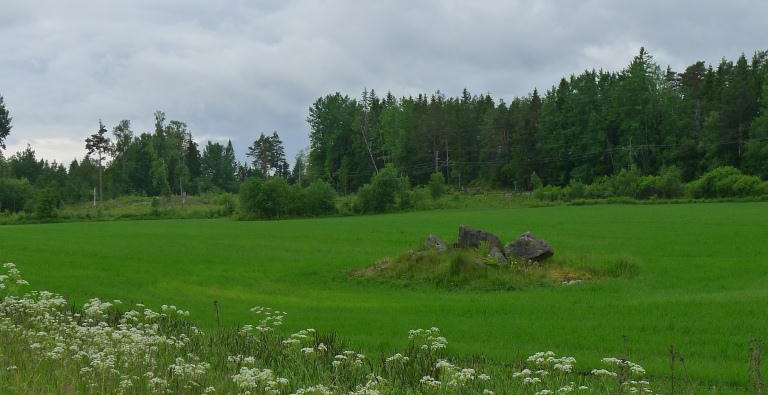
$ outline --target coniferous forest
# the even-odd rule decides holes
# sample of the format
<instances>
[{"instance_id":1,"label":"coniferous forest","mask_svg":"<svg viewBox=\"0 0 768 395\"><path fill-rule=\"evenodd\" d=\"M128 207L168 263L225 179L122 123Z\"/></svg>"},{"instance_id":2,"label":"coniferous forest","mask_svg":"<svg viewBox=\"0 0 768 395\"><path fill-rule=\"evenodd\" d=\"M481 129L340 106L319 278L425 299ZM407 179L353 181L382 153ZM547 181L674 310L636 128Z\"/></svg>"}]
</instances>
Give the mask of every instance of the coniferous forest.
<instances>
[{"instance_id":1,"label":"coniferous forest","mask_svg":"<svg viewBox=\"0 0 768 395\"><path fill-rule=\"evenodd\" d=\"M412 185L426 185L433 174L440 173L453 188L480 187L526 191L542 185L565 186L576 183L590 184L625 170L641 176L656 175L672 169L682 182L693 181L712 169L728 166L765 180L768 176L768 53L763 51L714 64L697 62L679 71L660 67L642 47L626 68L618 71L590 70L564 78L545 91L534 90L530 94L507 101L484 94L473 94L465 89L459 97L448 97L441 92L402 97L365 90L359 98L336 93L320 97L310 107L307 119L310 129L308 151L301 150L290 165L278 133L254 133L254 144L247 148L246 163L238 163L232 143L196 142L184 121L168 120L162 111L155 112L155 130L138 133L127 119L110 128L95 120L95 130L84 142L84 159L67 164L52 162L37 157L32 146L13 154L0 152L0 210L17 211L23 208L21 196L45 189L63 203L112 198L123 195L156 196L203 193L208 191L235 192L247 178L269 179L282 178L287 184L308 185L317 179L326 182L342 195L356 192L384 168L392 168ZM0 144L11 133L23 135L24 131L12 129L12 104L0 101Z\"/></svg>"},{"instance_id":2,"label":"coniferous forest","mask_svg":"<svg viewBox=\"0 0 768 395\"><path fill-rule=\"evenodd\" d=\"M535 172L545 184L566 185L573 180L590 183L599 177L618 173L622 169L635 169L643 174L656 174L666 167L677 166L685 182L692 180L708 170L721 166L732 166L748 173L768 178L768 57L765 52L756 52L753 57L740 56L736 61L723 60L715 66L697 62L679 72L660 68L645 50L641 51L624 70L613 72L589 70L563 79L545 93L535 90L526 97L518 97L508 103L485 94L473 95L465 90L460 97L447 97L440 93L401 98L388 94L380 98L373 92L364 92L361 101L336 93L317 100L310 109L311 143L309 158L310 175L327 179L341 192L353 191L368 181L377 168L392 164L403 172L416 184L424 184L432 173L441 171L450 183L457 186L477 183L506 188L531 189L531 175Z\"/></svg>"}]
</instances>

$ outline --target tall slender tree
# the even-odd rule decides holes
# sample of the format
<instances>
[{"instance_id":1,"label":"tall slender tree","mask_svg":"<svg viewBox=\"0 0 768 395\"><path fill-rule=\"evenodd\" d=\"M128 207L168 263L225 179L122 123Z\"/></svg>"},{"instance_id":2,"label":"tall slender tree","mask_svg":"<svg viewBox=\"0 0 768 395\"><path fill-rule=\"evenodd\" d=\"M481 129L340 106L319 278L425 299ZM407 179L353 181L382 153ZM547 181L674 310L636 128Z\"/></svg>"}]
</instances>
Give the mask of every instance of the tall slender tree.
<instances>
[{"instance_id":1,"label":"tall slender tree","mask_svg":"<svg viewBox=\"0 0 768 395\"><path fill-rule=\"evenodd\" d=\"M107 130L103 123L99 119L99 130L84 140L86 143L87 157L91 157L96 153L96 157L95 159L98 165L99 171L99 200L103 200L103 184L104 162L107 156L111 151L111 140L106 136Z\"/></svg>"}]
</instances>

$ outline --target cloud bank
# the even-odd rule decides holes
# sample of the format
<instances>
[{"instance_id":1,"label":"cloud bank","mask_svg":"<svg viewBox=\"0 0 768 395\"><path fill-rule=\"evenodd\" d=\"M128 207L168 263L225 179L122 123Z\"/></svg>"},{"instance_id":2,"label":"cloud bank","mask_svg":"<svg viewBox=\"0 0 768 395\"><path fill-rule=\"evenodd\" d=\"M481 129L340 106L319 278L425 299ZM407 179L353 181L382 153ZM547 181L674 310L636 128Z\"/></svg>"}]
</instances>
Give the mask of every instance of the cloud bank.
<instances>
[{"instance_id":1,"label":"cloud bank","mask_svg":"<svg viewBox=\"0 0 768 395\"><path fill-rule=\"evenodd\" d=\"M357 97L365 88L400 96L440 90L448 95L457 95L465 87L474 93L488 93L507 100L535 89L546 90L562 77L590 68L614 70L624 67L643 45L662 66L670 65L678 71L697 60L712 62L768 48L768 2L760 1L554 1L321 1L295 0L215 2L196 0L132 1L5 1L0 19L0 91L14 119L6 157L30 143L41 157L67 162L84 154L84 137L96 131L99 118L110 127L122 119L131 119L135 132L150 130L154 110L164 110L170 119L186 121L197 140L232 140L242 160L247 145L262 132L279 131L289 155L308 145L307 109L317 97L337 91Z\"/></svg>"}]
</instances>

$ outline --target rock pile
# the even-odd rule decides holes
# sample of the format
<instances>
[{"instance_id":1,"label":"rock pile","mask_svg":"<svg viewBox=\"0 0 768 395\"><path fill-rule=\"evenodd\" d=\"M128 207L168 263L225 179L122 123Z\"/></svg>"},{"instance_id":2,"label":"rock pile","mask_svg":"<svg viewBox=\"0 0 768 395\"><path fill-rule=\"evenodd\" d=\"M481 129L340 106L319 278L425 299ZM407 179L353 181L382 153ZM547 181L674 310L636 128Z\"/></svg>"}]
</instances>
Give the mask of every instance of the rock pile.
<instances>
[{"instance_id":1,"label":"rock pile","mask_svg":"<svg viewBox=\"0 0 768 395\"><path fill-rule=\"evenodd\" d=\"M457 248L465 249L472 248L478 248L484 243L488 243L490 250L488 256L502 264L508 263L512 260L516 261L531 262L541 262L554 255L554 251L550 245L544 240L537 239L529 232L524 233L514 241L504 246L499 238L492 233L463 225L459 227L459 237L457 242L452 247ZM425 241L426 248L434 248L441 252L448 250L448 245L437 236L430 234Z\"/></svg>"}]
</instances>

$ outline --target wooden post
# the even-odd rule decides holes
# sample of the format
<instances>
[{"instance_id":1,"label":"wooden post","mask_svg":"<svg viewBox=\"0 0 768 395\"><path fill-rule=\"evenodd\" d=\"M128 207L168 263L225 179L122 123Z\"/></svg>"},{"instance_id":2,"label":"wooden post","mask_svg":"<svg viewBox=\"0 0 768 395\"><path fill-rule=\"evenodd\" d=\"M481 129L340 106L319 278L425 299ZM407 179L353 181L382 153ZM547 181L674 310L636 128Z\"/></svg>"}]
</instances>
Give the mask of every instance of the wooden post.
<instances>
[{"instance_id":1,"label":"wooden post","mask_svg":"<svg viewBox=\"0 0 768 395\"><path fill-rule=\"evenodd\" d=\"M676 357L674 347L674 345L670 345L669 349L670 357L671 379L671 386L670 395L674 395L675 391L675 361Z\"/></svg>"},{"instance_id":2,"label":"wooden post","mask_svg":"<svg viewBox=\"0 0 768 395\"><path fill-rule=\"evenodd\" d=\"M213 303L216 315L217 321L217 325L219 330L221 330L221 318L219 309L219 305L218 301L214 300Z\"/></svg>"},{"instance_id":3,"label":"wooden post","mask_svg":"<svg viewBox=\"0 0 768 395\"><path fill-rule=\"evenodd\" d=\"M752 339L750 342L750 367L755 395L765 395L765 385L761 373L762 351L762 342L757 339Z\"/></svg>"}]
</instances>

